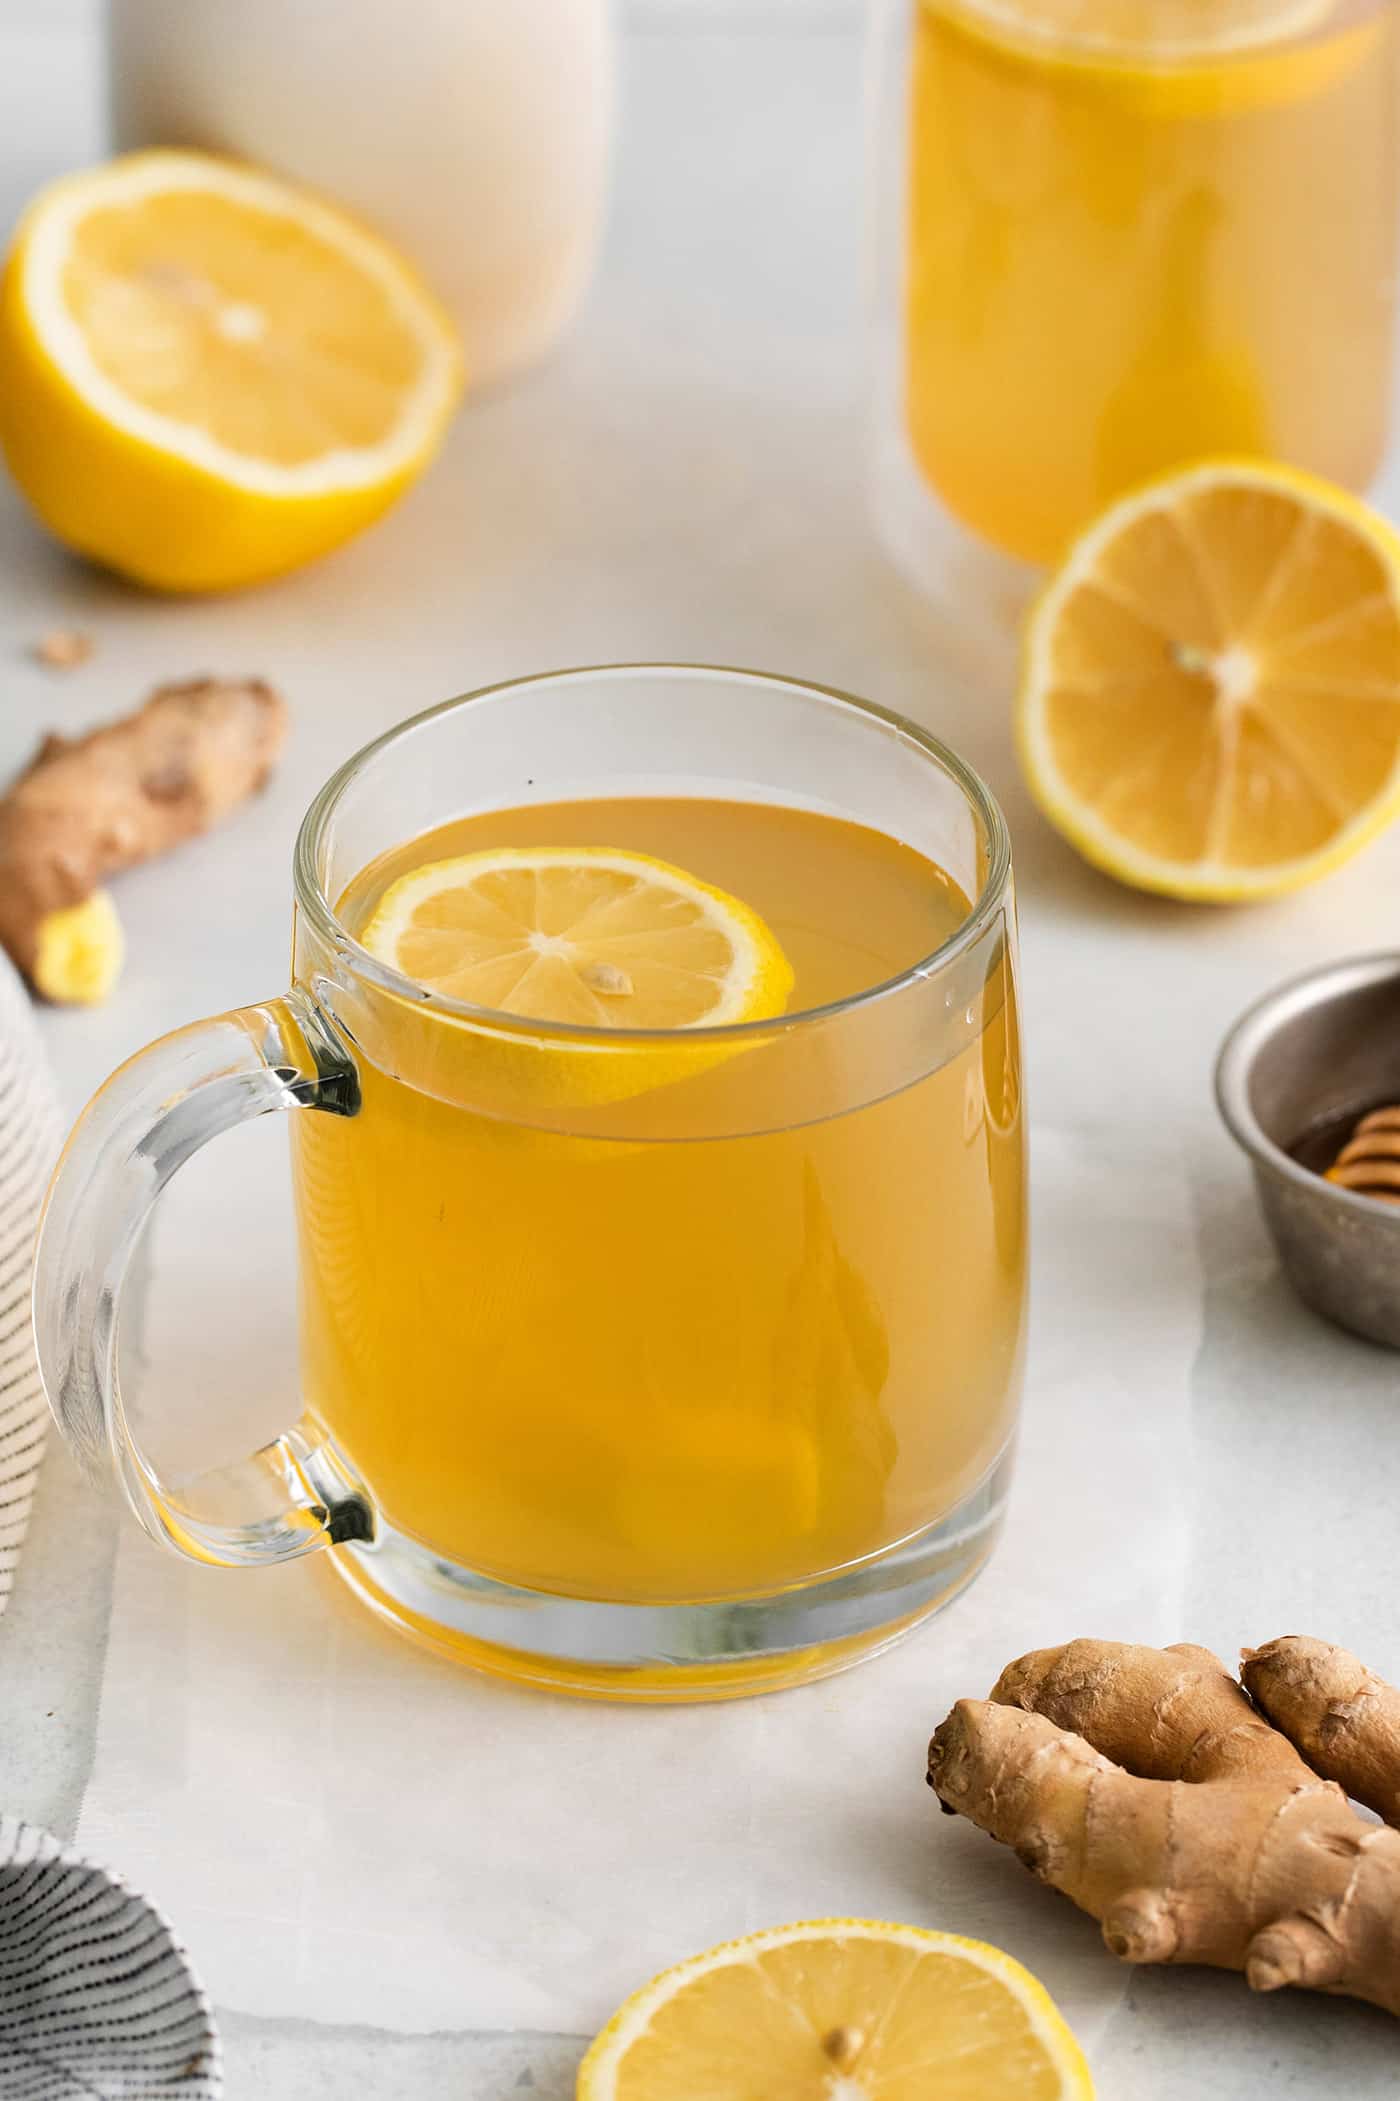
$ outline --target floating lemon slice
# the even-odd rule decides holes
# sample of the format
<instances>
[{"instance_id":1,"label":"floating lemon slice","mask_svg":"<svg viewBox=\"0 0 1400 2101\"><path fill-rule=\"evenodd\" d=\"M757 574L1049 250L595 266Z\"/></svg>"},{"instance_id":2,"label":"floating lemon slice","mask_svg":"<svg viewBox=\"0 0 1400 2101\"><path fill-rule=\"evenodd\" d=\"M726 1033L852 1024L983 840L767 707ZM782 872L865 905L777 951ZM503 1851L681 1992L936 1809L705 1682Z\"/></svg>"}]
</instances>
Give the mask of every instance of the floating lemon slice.
<instances>
[{"instance_id":1,"label":"floating lemon slice","mask_svg":"<svg viewBox=\"0 0 1400 2101\"><path fill-rule=\"evenodd\" d=\"M738 900L667 863L638 854L583 848L489 851L425 865L391 885L359 938L372 953L431 990L497 1013L596 1030L677 1030L761 1020L782 1013L791 989L792 972L777 941L758 915Z\"/></svg>"},{"instance_id":2,"label":"floating lemon slice","mask_svg":"<svg viewBox=\"0 0 1400 2101\"><path fill-rule=\"evenodd\" d=\"M1318 28L1332 14L1337 0L953 0L953 11L1021 42L1048 45L1058 50L1128 62L1191 62L1284 44Z\"/></svg>"},{"instance_id":3,"label":"floating lemon slice","mask_svg":"<svg viewBox=\"0 0 1400 2101\"><path fill-rule=\"evenodd\" d=\"M578 2074L577 2101L820 2101L1042 2101L1092 2101L1092 2082L1075 2039L1041 1985L1014 1960L986 1944L902 1925L837 1919L776 1929L720 1946L657 1978L628 2000L591 2047Z\"/></svg>"},{"instance_id":4,"label":"floating lemon slice","mask_svg":"<svg viewBox=\"0 0 1400 2101\"><path fill-rule=\"evenodd\" d=\"M39 514L67 544L138 580L170 591L248 585L328 551L385 509L436 451L460 389L460 359L452 326L406 262L364 228L307 194L248 168L200 154L161 151L132 155L50 185L22 218L0 288L0 439L15 477Z\"/></svg>"},{"instance_id":5,"label":"floating lemon slice","mask_svg":"<svg viewBox=\"0 0 1400 2101\"><path fill-rule=\"evenodd\" d=\"M1126 883L1188 899L1237 902L1299 887L1343 864L1400 812L1400 535L1366 505L1308 475L1252 462L1211 462L1162 480L1114 505L1079 541L1030 618L1019 702L1019 741L1028 782L1044 812L1087 858Z\"/></svg>"},{"instance_id":6,"label":"floating lemon slice","mask_svg":"<svg viewBox=\"0 0 1400 2101\"><path fill-rule=\"evenodd\" d=\"M930 0L943 20L1004 63L1062 73L1064 92L1102 97L1110 119L1140 119L1154 131L1170 120L1221 124L1227 117L1310 100L1369 64L1384 63L1383 43L1388 31L1383 11L1353 19L1343 14L1338 0Z\"/></svg>"}]
</instances>

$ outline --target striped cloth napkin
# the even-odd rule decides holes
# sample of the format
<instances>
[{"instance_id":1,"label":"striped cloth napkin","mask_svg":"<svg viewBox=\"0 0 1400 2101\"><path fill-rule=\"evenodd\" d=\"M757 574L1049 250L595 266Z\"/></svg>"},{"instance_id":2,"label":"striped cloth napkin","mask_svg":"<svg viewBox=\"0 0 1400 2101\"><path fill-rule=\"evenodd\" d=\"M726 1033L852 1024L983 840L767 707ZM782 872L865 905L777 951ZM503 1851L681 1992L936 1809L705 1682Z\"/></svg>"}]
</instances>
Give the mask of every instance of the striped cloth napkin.
<instances>
[{"instance_id":1,"label":"striped cloth napkin","mask_svg":"<svg viewBox=\"0 0 1400 2101\"><path fill-rule=\"evenodd\" d=\"M48 1833L0 1815L0 2094L16 2101L219 2101L223 2088L221 2048L208 1999L169 1923L153 1903L118 1877L63 1846Z\"/></svg>"},{"instance_id":2,"label":"striped cloth napkin","mask_svg":"<svg viewBox=\"0 0 1400 2101\"><path fill-rule=\"evenodd\" d=\"M35 1354L30 1312L34 1240L45 1187L59 1149L63 1125L28 994L8 960L0 953L0 1614L7 1604L29 1520L49 1418Z\"/></svg>"}]
</instances>

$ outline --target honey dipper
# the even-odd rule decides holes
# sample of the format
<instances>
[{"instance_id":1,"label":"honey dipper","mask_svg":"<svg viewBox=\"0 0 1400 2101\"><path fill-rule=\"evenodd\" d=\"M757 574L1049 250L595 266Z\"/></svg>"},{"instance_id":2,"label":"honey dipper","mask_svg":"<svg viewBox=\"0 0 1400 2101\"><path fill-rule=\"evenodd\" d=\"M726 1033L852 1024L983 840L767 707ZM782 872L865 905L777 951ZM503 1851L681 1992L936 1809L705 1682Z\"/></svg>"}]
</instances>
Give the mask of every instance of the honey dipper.
<instances>
[{"instance_id":1,"label":"honey dipper","mask_svg":"<svg viewBox=\"0 0 1400 2101\"><path fill-rule=\"evenodd\" d=\"M1385 1203L1400 1205L1400 1104L1378 1108L1361 1119L1325 1176L1328 1181Z\"/></svg>"}]
</instances>

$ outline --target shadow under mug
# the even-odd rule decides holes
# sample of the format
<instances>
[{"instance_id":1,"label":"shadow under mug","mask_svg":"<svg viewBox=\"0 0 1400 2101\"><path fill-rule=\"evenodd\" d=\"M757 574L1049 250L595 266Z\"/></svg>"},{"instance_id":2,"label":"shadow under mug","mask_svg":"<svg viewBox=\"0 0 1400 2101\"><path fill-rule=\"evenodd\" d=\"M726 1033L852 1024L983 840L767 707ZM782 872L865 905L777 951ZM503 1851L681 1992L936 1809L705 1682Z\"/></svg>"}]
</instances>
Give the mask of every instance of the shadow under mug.
<instances>
[{"instance_id":1,"label":"shadow under mug","mask_svg":"<svg viewBox=\"0 0 1400 2101\"><path fill-rule=\"evenodd\" d=\"M955 756L911 723L830 690L717 667L638 665L521 679L447 704L393 729L341 768L312 803L294 851L294 986L285 996L186 1027L137 1055L96 1095L71 1136L49 1193L36 1271L35 1322L44 1380L58 1423L82 1456L111 1466L148 1534L201 1562L243 1567L324 1549L361 1598L399 1628L474 1665L552 1688L642 1699L722 1697L824 1674L887 1642L958 1592L986 1560L1003 1517L1020 1384L1025 1278L1024 1160L1010 855L1003 819L985 788ZM803 808L872 827L936 861L972 903L949 940L898 977L836 1004L763 1022L659 1033L529 1023L426 991L362 948L337 913L348 884L381 855L468 812L635 796L709 797ZM134 1435L117 1370L122 1294L132 1255L155 1200L179 1166L218 1132L280 1109L291 1115L301 1292L302 1419L249 1460L175 1485L160 1480Z\"/></svg>"}]
</instances>

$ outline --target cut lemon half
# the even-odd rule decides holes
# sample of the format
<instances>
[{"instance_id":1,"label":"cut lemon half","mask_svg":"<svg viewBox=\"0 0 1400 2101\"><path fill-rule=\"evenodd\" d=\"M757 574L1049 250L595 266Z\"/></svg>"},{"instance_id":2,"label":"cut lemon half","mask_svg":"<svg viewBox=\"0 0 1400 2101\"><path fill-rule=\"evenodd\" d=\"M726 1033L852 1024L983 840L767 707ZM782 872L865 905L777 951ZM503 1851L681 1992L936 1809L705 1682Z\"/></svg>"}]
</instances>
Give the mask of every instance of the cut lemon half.
<instances>
[{"instance_id":1,"label":"cut lemon half","mask_svg":"<svg viewBox=\"0 0 1400 2101\"><path fill-rule=\"evenodd\" d=\"M1046 815L1089 860L1126 883L1187 899L1238 901L1275 895L1324 876L1350 858L1400 812L1400 535L1364 503L1302 472L1250 462L1207 462L1170 476L1117 503L1080 539L1030 617L1018 707L1019 743L1029 786Z\"/></svg>"},{"instance_id":2,"label":"cut lemon half","mask_svg":"<svg viewBox=\"0 0 1400 2101\"><path fill-rule=\"evenodd\" d=\"M364 228L307 194L251 169L205 155L156 150L62 179L41 193L20 222L0 286L0 441L16 478L41 518L70 546L141 582L170 590L218 589L253 583L327 552L384 510L435 452L460 391L460 358L452 326L405 260Z\"/></svg>"},{"instance_id":3,"label":"cut lemon half","mask_svg":"<svg viewBox=\"0 0 1400 2101\"><path fill-rule=\"evenodd\" d=\"M427 988L496 1013L596 1030L675 1030L769 1019L785 1010L793 973L775 937L749 906L671 865L640 854L581 848L487 851L425 865L391 884L359 938L370 952Z\"/></svg>"},{"instance_id":4,"label":"cut lemon half","mask_svg":"<svg viewBox=\"0 0 1400 2101\"><path fill-rule=\"evenodd\" d=\"M835 1919L775 1929L722 1945L658 1977L627 2001L588 2051L578 2074L577 2101L812 2101L1022 2101L1091 2101L1093 2085L1076 2041L1044 1989L1024 1968L996 1948L952 1935L875 1921Z\"/></svg>"}]
</instances>

